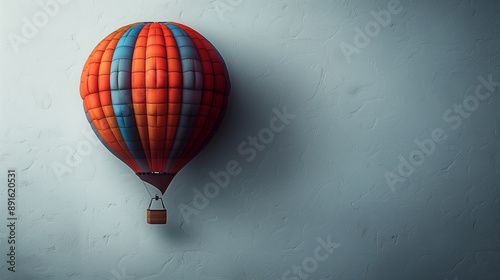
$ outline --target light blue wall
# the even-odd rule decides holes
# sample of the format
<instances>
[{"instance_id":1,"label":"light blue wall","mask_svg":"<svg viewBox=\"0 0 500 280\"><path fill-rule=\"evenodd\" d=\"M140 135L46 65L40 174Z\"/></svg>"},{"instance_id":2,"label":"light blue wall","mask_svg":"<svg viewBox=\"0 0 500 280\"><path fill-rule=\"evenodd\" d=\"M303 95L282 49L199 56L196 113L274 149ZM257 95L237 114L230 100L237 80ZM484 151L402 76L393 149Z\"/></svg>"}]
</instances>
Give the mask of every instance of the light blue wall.
<instances>
[{"instance_id":1,"label":"light blue wall","mask_svg":"<svg viewBox=\"0 0 500 280\"><path fill-rule=\"evenodd\" d=\"M500 187L499 84L489 85L491 93L480 79L500 81L500 7L496 1L339 1L272 1L226 0L204 1L59 1L47 12L35 1L2 1L0 57L0 166L1 182L6 182L8 167L17 169L16 273L7 271L8 231L0 226L0 279L8 279L332 279L435 279L439 280L500 279ZM164 197L168 213L168 225L150 225L145 222L149 196L140 180L96 140L86 120L79 95L79 74L88 55L100 40L121 26L138 21L167 21L181 22L197 30L214 44L227 62L233 88L226 117L213 142L178 174ZM217 181L210 176L237 162L239 174L229 177L228 187L215 189L203 200L206 185ZM0 184L0 224L7 225L7 188L5 183ZM244 141L259 135L265 139L261 151ZM283 127L274 118L285 110L290 115ZM36 29L25 27L38 19ZM373 13L380 15L378 24Z\"/></svg>"}]
</instances>

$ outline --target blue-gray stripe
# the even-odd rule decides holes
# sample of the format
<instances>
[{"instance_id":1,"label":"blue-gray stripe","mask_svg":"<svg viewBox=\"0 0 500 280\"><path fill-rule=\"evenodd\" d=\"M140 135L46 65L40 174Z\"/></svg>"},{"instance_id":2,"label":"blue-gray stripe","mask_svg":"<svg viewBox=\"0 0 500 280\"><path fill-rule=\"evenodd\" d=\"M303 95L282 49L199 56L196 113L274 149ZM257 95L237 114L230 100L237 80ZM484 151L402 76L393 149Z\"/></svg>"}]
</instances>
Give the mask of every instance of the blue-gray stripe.
<instances>
[{"instance_id":1,"label":"blue-gray stripe","mask_svg":"<svg viewBox=\"0 0 500 280\"><path fill-rule=\"evenodd\" d=\"M150 172L149 167L141 141L136 124L132 100L131 77L131 71L133 52L138 35L141 30L146 24L144 23L132 27L125 32L118 42L112 58L110 77L111 97L113 108L121 134L130 152L143 172Z\"/></svg>"}]
</instances>

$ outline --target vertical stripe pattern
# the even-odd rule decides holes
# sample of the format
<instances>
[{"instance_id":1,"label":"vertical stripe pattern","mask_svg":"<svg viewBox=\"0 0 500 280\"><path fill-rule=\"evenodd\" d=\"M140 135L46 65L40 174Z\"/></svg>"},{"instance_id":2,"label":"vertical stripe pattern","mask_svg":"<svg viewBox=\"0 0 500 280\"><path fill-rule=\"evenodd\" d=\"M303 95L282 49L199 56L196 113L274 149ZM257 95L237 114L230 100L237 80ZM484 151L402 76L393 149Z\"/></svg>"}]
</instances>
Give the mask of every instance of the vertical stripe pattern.
<instances>
[{"instance_id":1,"label":"vertical stripe pattern","mask_svg":"<svg viewBox=\"0 0 500 280\"><path fill-rule=\"evenodd\" d=\"M220 125L226 110L230 86L228 71L222 58L215 48L201 35L189 27L172 22L160 23L136 23L119 29L108 36L93 50L86 63L82 72L80 91L87 118L98 137L109 150L137 173L162 173L175 174L206 146Z\"/></svg>"}]
</instances>

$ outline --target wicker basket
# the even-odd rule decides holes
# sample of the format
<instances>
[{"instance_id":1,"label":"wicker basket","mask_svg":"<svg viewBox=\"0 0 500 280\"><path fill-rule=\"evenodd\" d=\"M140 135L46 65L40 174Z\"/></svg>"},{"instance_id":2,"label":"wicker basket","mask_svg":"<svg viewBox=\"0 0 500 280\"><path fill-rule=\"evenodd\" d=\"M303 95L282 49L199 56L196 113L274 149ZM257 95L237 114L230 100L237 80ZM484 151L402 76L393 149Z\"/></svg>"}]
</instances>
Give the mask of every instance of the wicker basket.
<instances>
[{"instance_id":1,"label":"wicker basket","mask_svg":"<svg viewBox=\"0 0 500 280\"><path fill-rule=\"evenodd\" d=\"M147 223L152 224L166 224L166 209L158 210L152 210L148 209L147 212Z\"/></svg>"},{"instance_id":2,"label":"wicker basket","mask_svg":"<svg viewBox=\"0 0 500 280\"><path fill-rule=\"evenodd\" d=\"M157 195L155 197L151 199L151 201L147 210L147 223L152 224L166 224L166 218L167 212L163 202L162 198ZM152 204L153 200L160 201L162 206L162 209L151 209Z\"/></svg>"}]
</instances>

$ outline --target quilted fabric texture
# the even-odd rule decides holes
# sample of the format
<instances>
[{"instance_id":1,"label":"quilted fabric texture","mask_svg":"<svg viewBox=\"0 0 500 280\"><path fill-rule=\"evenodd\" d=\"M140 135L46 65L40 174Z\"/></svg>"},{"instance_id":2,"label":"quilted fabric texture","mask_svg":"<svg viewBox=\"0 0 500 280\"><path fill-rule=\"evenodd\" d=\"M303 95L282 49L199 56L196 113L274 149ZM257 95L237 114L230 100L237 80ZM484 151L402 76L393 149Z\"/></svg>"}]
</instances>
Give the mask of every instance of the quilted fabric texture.
<instances>
[{"instance_id":1,"label":"quilted fabric texture","mask_svg":"<svg viewBox=\"0 0 500 280\"><path fill-rule=\"evenodd\" d=\"M226 66L222 58L215 48L201 35L189 27L173 22L150 23L137 23L120 28L101 41L90 55L83 69L80 87L80 93L89 122L101 142L117 157L125 163L144 180L153 184L164 193L173 176L181 169L209 142L220 125L225 114L230 90L230 82ZM165 180L151 177L167 175Z\"/></svg>"}]
</instances>

